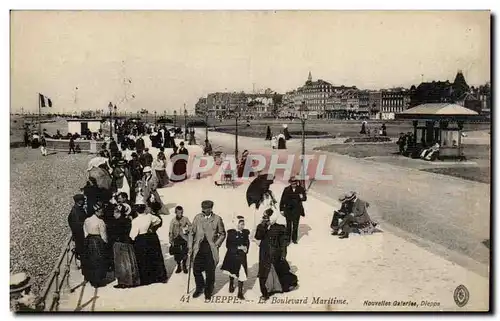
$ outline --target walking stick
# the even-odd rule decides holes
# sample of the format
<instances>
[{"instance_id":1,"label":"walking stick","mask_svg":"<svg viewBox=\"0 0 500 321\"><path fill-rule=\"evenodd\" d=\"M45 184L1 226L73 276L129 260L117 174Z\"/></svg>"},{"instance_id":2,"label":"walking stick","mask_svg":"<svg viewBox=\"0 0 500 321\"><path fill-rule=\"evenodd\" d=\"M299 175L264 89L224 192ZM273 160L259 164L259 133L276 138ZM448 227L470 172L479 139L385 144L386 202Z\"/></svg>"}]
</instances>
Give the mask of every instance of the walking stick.
<instances>
[{"instance_id":1,"label":"walking stick","mask_svg":"<svg viewBox=\"0 0 500 321\"><path fill-rule=\"evenodd\" d=\"M194 236L192 236L192 239L191 250L189 254L189 265L188 274L187 291L188 296L190 292L190 280L192 267L193 261L193 256L194 240Z\"/></svg>"}]
</instances>

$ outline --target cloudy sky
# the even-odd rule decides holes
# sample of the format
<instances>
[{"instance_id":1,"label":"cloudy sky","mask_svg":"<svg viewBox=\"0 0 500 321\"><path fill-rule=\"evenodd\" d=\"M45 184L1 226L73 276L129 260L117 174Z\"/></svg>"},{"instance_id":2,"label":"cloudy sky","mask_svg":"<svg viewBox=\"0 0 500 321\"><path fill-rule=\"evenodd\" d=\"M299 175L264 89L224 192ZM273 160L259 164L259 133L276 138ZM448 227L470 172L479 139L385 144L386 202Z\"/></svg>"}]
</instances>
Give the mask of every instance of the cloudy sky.
<instances>
[{"instance_id":1,"label":"cloudy sky","mask_svg":"<svg viewBox=\"0 0 500 321\"><path fill-rule=\"evenodd\" d=\"M233 12L172 11L44 12L24 12L16 11L11 14L11 110L38 111L37 93L41 92L52 99L55 111L106 109L109 102L121 102L126 90L129 101L117 105L120 110L134 111L143 108L158 112L178 110L185 104L191 112L198 98L215 91L235 91L270 88L280 93L302 86L310 70L314 79L320 78L337 85L355 85L361 88L371 89L418 84L422 80L453 80L457 70L462 69L469 85L478 85L490 80L490 12L335 12L331 11ZM127 86L122 85L124 76L132 80ZM79 92L75 103L75 87Z\"/></svg>"}]
</instances>

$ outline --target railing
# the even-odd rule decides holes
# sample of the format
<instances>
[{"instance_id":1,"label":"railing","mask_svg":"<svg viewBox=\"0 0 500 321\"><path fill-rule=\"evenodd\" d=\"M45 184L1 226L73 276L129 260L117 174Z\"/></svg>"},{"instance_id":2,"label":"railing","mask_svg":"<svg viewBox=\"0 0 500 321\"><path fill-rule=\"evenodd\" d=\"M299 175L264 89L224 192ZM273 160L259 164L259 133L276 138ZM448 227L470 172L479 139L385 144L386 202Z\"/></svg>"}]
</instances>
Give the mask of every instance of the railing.
<instances>
[{"instance_id":1,"label":"railing","mask_svg":"<svg viewBox=\"0 0 500 321\"><path fill-rule=\"evenodd\" d=\"M97 153L99 146L104 143L104 141L82 140L75 140L75 145L79 145L81 152ZM69 139L56 139L46 138L47 148L48 150L65 151L69 151Z\"/></svg>"},{"instance_id":2,"label":"railing","mask_svg":"<svg viewBox=\"0 0 500 321\"><path fill-rule=\"evenodd\" d=\"M69 276L71 264L75 258L75 253L73 250L73 244L71 234L65 243L61 253L45 285L36 301L37 310L42 311L58 311L60 296L62 290L65 282L65 280L69 289Z\"/></svg>"}]
</instances>

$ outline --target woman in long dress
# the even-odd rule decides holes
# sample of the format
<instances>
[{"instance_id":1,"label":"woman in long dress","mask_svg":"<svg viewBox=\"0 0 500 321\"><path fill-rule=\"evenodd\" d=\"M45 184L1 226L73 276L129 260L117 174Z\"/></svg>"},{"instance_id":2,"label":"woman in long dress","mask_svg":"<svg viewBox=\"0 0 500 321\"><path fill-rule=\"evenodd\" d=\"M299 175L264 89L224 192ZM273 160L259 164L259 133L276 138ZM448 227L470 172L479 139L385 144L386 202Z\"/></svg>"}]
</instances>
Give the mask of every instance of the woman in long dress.
<instances>
[{"instance_id":1,"label":"woman in long dress","mask_svg":"<svg viewBox=\"0 0 500 321\"><path fill-rule=\"evenodd\" d=\"M245 228L245 220L243 216L237 216L233 223L235 227L227 231L227 235L226 244L227 250L221 269L223 273L229 275L229 292L233 293L235 289L234 282L236 278L238 281L238 299L245 300L243 293L243 285L247 278L248 273L247 256L250 244L249 237L250 231Z\"/></svg>"},{"instance_id":2,"label":"woman in long dress","mask_svg":"<svg viewBox=\"0 0 500 321\"><path fill-rule=\"evenodd\" d=\"M255 238L261 241L259 247L259 269L258 274L260 287L262 295L261 299L266 300L274 293L288 292L294 290L298 284L298 278L291 272L289 264L286 260L287 248L289 242L286 231L285 225L275 223L278 217L272 209L268 209L265 214L262 221L257 227Z\"/></svg>"},{"instance_id":3,"label":"woman in long dress","mask_svg":"<svg viewBox=\"0 0 500 321\"><path fill-rule=\"evenodd\" d=\"M166 158L164 153L160 151L157 156L156 160L153 163L153 167L155 171L158 183L158 188L161 188L168 184L168 179L166 171Z\"/></svg>"},{"instance_id":4,"label":"woman in long dress","mask_svg":"<svg viewBox=\"0 0 500 321\"><path fill-rule=\"evenodd\" d=\"M102 203L98 202L94 207L94 211L93 215L85 220L83 227L85 239L84 246L85 250L82 262L82 268L85 279L87 281L94 287L99 287L104 285L104 283L108 269L109 259L106 245L108 241L105 222L102 220L103 212Z\"/></svg>"},{"instance_id":5,"label":"woman in long dress","mask_svg":"<svg viewBox=\"0 0 500 321\"><path fill-rule=\"evenodd\" d=\"M167 279L167 272L165 267L164 260L159 239L156 230L163 223L159 216L145 213L145 205L137 205L136 209L138 216L133 220L129 237L133 240L134 248L138 266L141 285L146 285L154 283L166 283Z\"/></svg>"},{"instance_id":6,"label":"woman in long dress","mask_svg":"<svg viewBox=\"0 0 500 321\"><path fill-rule=\"evenodd\" d=\"M113 235L112 237L114 242L113 247L114 264L115 276L118 282L115 288L126 288L140 285L140 280L138 267L133 245L129 235L131 230L131 218L126 215L127 211L127 207L120 204L115 207L114 216L110 223L112 222L112 226L109 227Z\"/></svg>"}]
</instances>

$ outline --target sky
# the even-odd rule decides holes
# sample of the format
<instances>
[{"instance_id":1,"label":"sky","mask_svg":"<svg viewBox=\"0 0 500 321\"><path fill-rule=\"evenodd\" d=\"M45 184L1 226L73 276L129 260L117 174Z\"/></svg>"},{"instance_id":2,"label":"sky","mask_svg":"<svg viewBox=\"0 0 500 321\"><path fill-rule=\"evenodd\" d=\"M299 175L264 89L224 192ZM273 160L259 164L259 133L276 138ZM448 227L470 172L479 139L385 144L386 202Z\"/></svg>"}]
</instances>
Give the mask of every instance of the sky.
<instances>
[{"instance_id":1,"label":"sky","mask_svg":"<svg viewBox=\"0 0 500 321\"><path fill-rule=\"evenodd\" d=\"M335 85L354 85L365 90L416 85L422 81L453 80L458 70L462 70L469 85L480 85L490 80L490 13L486 11L378 11L84 11L11 11L11 111L38 112L38 92L52 99L54 112L106 109L110 101L117 105L118 111L134 112L144 108L151 112L178 111L185 105L190 114L199 98L216 91L247 91L269 88L281 93L303 86L310 70L314 80L323 79ZM124 85L125 78L131 81Z\"/></svg>"}]
</instances>

